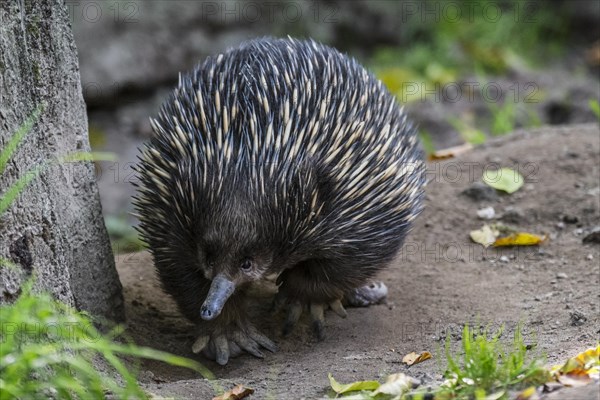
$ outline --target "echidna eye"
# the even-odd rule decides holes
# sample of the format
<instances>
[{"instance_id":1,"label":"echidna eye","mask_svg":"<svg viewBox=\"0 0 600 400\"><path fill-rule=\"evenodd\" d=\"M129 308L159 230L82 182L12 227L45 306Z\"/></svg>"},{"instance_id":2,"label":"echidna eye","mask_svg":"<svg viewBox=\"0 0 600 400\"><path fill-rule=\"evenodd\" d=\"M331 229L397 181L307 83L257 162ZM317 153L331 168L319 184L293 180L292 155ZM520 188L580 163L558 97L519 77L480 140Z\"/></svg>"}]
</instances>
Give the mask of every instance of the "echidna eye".
<instances>
[{"instance_id":1,"label":"echidna eye","mask_svg":"<svg viewBox=\"0 0 600 400\"><path fill-rule=\"evenodd\" d=\"M245 259L240 266L241 269L245 271L249 271L252 267L252 261L248 259Z\"/></svg>"}]
</instances>

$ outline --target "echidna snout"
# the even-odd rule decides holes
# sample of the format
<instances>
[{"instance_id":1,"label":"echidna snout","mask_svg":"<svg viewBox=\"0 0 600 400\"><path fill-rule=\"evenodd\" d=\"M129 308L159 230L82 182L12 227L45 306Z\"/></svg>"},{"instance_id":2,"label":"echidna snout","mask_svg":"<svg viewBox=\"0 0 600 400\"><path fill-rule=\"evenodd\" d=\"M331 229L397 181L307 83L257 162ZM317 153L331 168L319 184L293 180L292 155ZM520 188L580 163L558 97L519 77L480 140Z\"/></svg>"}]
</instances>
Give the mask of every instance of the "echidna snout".
<instances>
[{"instance_id":1,"label":"echidna snout","mask_svg":"<svg viewBox=\"0 0 600 400\"><path fill-rule=\"evenodd\" d=\"M211 320L217 317L221 312L227 300L235 292L235 285L232 281L228 279L222 274L218 274L212 281L207 297L201 307L200 315L203 320Z\"/></svg>"}]
</instances>

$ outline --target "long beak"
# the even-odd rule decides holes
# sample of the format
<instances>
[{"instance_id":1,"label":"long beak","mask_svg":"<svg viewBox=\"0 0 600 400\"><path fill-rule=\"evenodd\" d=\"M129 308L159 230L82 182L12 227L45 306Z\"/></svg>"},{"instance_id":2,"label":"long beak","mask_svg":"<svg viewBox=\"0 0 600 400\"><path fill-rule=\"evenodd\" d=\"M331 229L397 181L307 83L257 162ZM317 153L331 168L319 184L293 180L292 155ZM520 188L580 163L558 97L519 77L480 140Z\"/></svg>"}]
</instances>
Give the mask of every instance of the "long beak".
<instances>
[{"instance_id":1,"label":"long beak","mask_svg":"<svg viewBox=\"0 0 600 400\"><path fill-rule=\"evenodd\" d=\"M227 300L235 291L235 286L233 282L228 279L222 274L218 274L212 281L209 292L201 308L200 315L203 320L211 320L217 317L221 312Z\"/></svg>"}]
</instances>

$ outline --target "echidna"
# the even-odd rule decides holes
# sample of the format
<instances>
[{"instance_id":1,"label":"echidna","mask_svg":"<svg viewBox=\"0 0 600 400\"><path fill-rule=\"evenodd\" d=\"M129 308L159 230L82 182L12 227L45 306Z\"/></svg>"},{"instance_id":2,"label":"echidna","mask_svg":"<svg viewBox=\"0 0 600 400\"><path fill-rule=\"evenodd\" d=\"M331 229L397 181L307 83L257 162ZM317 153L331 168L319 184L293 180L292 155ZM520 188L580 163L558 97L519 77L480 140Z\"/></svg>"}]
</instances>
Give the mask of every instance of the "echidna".
<instances>
[{"instance_id":1,"label":"echidna","mask_svg":"<svg viewBox=\"0 0 600 400\"><path fill-rule=\"evenodd\" d=\"M354 60L315 41L264 38L250 41L204 62L188 74L180 75L178 86L163 105L157 119L151 120L155 135L143 149L138 167L139 187L135 205L140 218L139 229L152 254L163 288L175 299L182 312L200 327L200 335L193 348L223 364L243 350L262 358L261 346L273 352L277 347L251 324L245 310L245 285L277 273L280 298L289 304L285 332L297 322L304 306L309 307L317 337L323 336L323 311L328 305L341 316L346 314L339 300L349 296L350 303L368 303L385 295L385 286L367 285L372 277L390 262L400 248L412 222L421 209L424 180L424 165L415 130L384 85Z\"/></svg>"}]
</instances>

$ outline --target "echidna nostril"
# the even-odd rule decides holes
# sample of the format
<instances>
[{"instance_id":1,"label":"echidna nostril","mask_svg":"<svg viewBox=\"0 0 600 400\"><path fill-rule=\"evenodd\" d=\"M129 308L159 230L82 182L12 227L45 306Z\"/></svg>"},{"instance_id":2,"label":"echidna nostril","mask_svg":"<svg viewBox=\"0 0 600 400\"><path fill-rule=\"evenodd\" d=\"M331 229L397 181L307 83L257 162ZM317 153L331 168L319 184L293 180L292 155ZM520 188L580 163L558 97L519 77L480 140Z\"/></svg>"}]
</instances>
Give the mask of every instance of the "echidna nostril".
<instances>
[{"instance_id":1,"label":"echidna nostril","mask_svg":"<svg viewBox=\"0 0 600 400\"><path fill-rule=\"evenodd\" d=\"M201 316L204 318L209 318L212 316L212 312L211 311L208 307L204 306L201 309Z\"/></svg>"}]
</instances>

